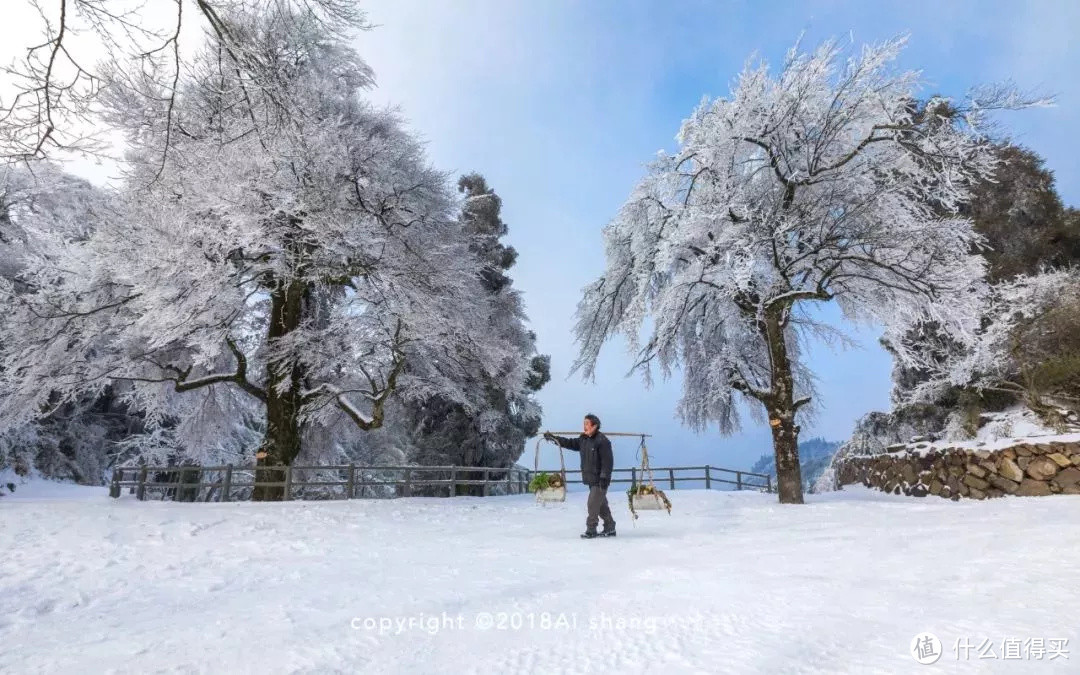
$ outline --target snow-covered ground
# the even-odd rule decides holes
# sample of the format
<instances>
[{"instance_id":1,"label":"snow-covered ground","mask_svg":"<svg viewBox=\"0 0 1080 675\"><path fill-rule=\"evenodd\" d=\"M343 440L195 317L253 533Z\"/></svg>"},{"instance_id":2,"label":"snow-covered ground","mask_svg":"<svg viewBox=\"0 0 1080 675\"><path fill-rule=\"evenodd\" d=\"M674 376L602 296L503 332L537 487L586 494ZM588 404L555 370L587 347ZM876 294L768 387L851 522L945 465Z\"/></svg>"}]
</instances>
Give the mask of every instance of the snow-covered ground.
<instances>
[{"instance_id":1,"label":"snow-covered ground","mask_svg":"<svg viewBox=\"0 0 1080 675\"><path fill-rule=\"evenodd\" d=\"M0 671L14 673L182 672L231 673L585 673L761 673L1080 672L1080 550L1076 537L1080 497L1010 498L973 502L904 498L861 489L810 497L806 506L780 506L773 495L672 490L673 513L647 512L632 523L620 490L611 491L620 535L615 539L582 540L584 495L572 493L565 504L541 508L529 496L269 504L182 504L109 499L103 490L31 483L0 501ZM918 665L909 652L913 636L926 630L938 636L944 653L933 666ZM1067 655L1051 659L1053 640L1068 639ZM1003 660L1004 640L1020 653L1020 660ZM1030 651L1030 639L1043 640L1043 658Z\"/></svg>"},{"instance_id":2,"label":"snow-covered ground","mask_svg":"<svg viewBox=\"0 0 1080 675\"><path fill-rule=\"evenodd\" d=\"M899 456L910 454L924 455L934 450L957 449L994 451L1022 444L1080 443L1080 437L1074 413L1063 434L1048 426L1029 408L1023 405L1018 405L1003 411L982 414L982 424L974 437L965 437L959 426L947 428L943 438L933 441L917 438L901 446L893 446L892 454Z\"/></svg>"}]
</instances>

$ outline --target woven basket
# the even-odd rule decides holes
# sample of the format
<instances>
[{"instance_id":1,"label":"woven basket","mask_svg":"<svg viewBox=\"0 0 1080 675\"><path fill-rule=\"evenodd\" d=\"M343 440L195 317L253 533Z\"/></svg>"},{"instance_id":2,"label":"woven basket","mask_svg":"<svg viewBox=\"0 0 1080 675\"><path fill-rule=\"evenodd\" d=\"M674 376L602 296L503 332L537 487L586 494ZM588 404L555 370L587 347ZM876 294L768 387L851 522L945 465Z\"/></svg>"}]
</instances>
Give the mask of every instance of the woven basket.
<instances>
[{"instance_id":1,"label":"woven basket","mask_svg":"<svg viewBox=\"0 0 1080 675\"><path fill-rule=\"evenodd\" d=\"M566 488L564 487L546 488L536 491L536 500L539 502L563 502L566 498Z\"/></svg>"},{"instance_id":2,"label":"woven basket","mask_svg":"<svg viewBox=\"0 0 1080 675\"><path fill-rule=\"evenodd\" d=\"M635 511L646 510L667 510L659 494L636 494L632 496L633 507Z\"/></svg>"},{"instance_id":3,"label":"woven basket","mask_svg":"<svg viewBox=\"0 0 1080 675\"><path fill-rule=\"evenodd\" d=\"M558 502L564 502L567 494L566 485L565 461L564 459L562 446L557 446L559 450L560 460L560 470L559 475L561 479L561 485L557 487L548 487L537 490L535 494L537 503ZM537 440L535 456L534 457L534 471L539 471L539 452L540 444L543 438Z\"/></svg>"}]
</instances>

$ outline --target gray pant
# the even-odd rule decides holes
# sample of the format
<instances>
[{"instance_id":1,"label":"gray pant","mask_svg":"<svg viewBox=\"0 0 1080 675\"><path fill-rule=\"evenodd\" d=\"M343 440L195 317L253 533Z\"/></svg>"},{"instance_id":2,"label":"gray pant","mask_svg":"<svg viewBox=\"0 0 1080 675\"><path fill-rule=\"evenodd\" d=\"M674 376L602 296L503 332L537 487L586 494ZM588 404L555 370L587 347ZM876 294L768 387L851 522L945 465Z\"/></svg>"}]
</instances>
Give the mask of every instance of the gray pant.
<instances>
[{"instance_id":1,"label":"gray pant","mask_svg":"<svg viewBox=\"0 0 1080 675\"><path fill-rule=\"evenodd\" d=\"M607 489L603 488L598 485L591 485L589 488L589 493L587 501L587 509L586 530L595 532L600 518L604 520L604 529L611 530L615 528L615 523L607 499Z\"/></svg>"}]
</instances>

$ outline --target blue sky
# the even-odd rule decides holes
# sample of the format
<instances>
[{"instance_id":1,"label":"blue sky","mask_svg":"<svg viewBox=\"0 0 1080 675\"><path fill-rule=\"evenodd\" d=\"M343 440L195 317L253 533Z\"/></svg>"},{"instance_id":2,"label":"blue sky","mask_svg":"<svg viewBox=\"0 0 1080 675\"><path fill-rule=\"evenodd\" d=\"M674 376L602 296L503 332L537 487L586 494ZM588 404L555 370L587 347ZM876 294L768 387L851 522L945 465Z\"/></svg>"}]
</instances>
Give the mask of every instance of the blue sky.
<instances>
[{"instance_id":1,"label":"blue sky","mask_svg":"<svg viewBox=\"0 0 1080 675\"><path fill-rule=\"evenodd\" d=\"M652 433L653 465L710 463L717 466L745 467L771 448L768 431L747 417L741 434L723 439L714 429L698 435L681 427L673 415L681 383L661 381L647 391L636 376L624 377L630 364L622 341L613 341L603 353L595 384L567 375L573 357L572 318L582 288L604 269L600 231L620 206L655 150L672 147L679 125L703 96L724 96L748 57L755 53L776 65L801 33L808 47L832 36L864 44L907 32L911 39L899 65L923 71L928 93L959 95L975 84L1012 79L1019 87L1056 95L1058 107L1011 113L1001 118L1013 138L1044 156L1067 203L1080 204L1080 171L1077 166L1080 90L1074 69L1080 64L1080 3L1069 0L893 2L707 2L692 0L658 2L514 2L459 0L452 2L369 2L369 19L380 27L359 37L358 48L377 73L376 100L398 104L413 128L427 140L431 159L437 167L456 173L479 170L503 198L510 242L521 254L512 274L524 297L542 351L553 356L553 381L541 392L545 428L577 429L585 411L599 414L606 429ZM803 429L803 437L845 438L860 415L888 408L890 359L875 343L879 332L871 325L849 331L861 347L841 352L819 345L809 359L820 380L822 415ZM617 466L633 464L634 447L616 443ZM522 461L532 462L532 444Z\"/></svg>"}]
</instances>

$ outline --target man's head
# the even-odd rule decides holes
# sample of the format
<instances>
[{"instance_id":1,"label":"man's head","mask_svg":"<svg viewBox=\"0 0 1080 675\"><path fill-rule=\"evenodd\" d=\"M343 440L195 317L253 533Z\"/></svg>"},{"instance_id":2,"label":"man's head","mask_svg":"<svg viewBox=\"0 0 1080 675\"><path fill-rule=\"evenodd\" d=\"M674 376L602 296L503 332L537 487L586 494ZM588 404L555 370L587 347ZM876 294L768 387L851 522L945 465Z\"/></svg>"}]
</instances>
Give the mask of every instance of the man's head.
<instances>
[{"instance_id":1,"label":"man's head","mask_svg":"<svg viewBox=\"0 0 1080 675\"><path fill-rule=\"evenodd\" d=\"M600 430L600 419L595 415L589 414L584 417L584 432L586 436L592 436Z\"/></svg>"}]
</instances>

